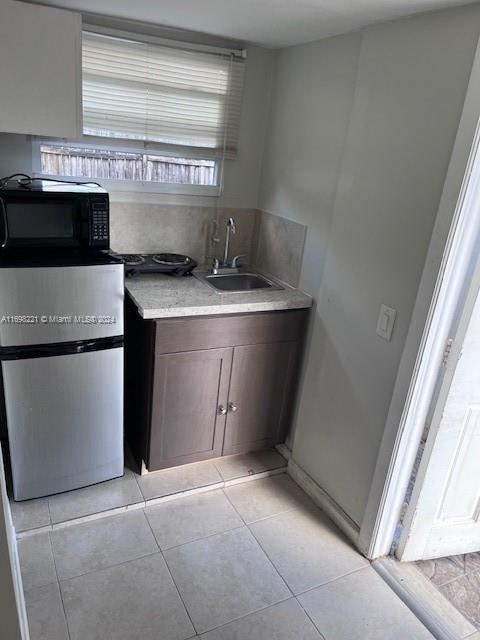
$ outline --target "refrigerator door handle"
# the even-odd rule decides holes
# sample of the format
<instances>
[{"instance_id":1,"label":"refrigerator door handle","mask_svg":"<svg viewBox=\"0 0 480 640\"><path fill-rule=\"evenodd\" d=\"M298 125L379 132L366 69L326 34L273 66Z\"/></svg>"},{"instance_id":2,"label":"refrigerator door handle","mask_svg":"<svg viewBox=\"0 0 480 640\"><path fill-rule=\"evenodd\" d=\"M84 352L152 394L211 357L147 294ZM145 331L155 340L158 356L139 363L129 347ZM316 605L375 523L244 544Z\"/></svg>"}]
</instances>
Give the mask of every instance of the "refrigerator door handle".
<instances>
[{"instance_id":1,"label":"refrigerator door handle","mask_svg":"<svg viewBox=\"0 0 480 640\"><path fill-rule=\"evenodd\" d=\"M123 347L124 343L124 339L123 335L101 338L91 340L83 340L49 344L40 344L24 346L18 346L0 347L0 361L5 361L18 360L76 354L109 349Z\"/></svg>"}]
</instances>

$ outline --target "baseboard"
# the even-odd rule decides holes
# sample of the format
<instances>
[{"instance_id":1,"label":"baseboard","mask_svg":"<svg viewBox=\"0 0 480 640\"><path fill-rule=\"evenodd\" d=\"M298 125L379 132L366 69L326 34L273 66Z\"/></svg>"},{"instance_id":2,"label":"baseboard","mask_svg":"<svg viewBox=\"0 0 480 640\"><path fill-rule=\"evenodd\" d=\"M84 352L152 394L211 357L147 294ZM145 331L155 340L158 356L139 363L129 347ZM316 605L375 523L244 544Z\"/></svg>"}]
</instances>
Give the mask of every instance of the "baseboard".
<instances>
[{"instance_id":1,"label":"baseboard","mask_svg":"<svg viewBox=\"0 0 480 640\"><path fill-rule=\"evenodd\" d=\"M386 557L372 562L373 567L398 596L424 625L437 640L457 640L466 639L476 633L476 628L455 608L421 572L414 564L400 562L391 557Z\"/></svg>"},{"instance_id":2,"label":"baseboard","mask_svg":"<svg viewBox=\"0 0 480 640\"><path fill-rule=\"evenodd\" d=\"M292 453L291 451L286 444L280 444L275 446L275 448L280 455L281 455L288 461L291 459Z\"/></svg>"},{"instance_id":3,"label":"baseboard","mask_svg":"<svg viewBox=\"0 0 480 640\"><path fill-rule=\"evenodd\" d=\"M341 508L290 456L287 468L287 472L290 476L330 518L343 532L353 543L358 548L358 543L360 530L356 524Z\"/></svg>"}]
</instances>

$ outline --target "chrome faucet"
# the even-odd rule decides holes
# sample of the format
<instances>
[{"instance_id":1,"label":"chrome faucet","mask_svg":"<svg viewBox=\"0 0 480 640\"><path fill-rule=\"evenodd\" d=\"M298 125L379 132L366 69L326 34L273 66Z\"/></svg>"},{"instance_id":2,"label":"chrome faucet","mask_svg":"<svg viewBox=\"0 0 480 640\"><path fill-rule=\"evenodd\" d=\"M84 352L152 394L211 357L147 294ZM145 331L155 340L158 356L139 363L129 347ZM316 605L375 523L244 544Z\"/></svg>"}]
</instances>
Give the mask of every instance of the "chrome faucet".
<instances>
[{"instance_id":1,"label":"chrome faucet","mask_svg":"<svg viewBox=\"0 0 480 640\"><path fill-rule=\"evenodd\" d=\"M226 223L226 229L225 242L224 251L223 266L228 268L232 265L229 265L228 256L230 240L230 233L236 234L236 227L234 219L231 216Z\"/></svg>"},{"instance_id":2,"label":"chrome faucet","mask_svg":"<svg viewBox=\"0 0 480 640\"><path fill-rule=\"evenodd\" d=\"M229 260L229 251L231 235L236 233L236 225L234 220L231 216L226 223L226 230L223 260L221 261L217 258L213 258L212 271L213 274L230 273L234 273L238 272L240 266L239 261L245 255L241 254L236 256L233 259Z\"/></svg>"}]
</instances>

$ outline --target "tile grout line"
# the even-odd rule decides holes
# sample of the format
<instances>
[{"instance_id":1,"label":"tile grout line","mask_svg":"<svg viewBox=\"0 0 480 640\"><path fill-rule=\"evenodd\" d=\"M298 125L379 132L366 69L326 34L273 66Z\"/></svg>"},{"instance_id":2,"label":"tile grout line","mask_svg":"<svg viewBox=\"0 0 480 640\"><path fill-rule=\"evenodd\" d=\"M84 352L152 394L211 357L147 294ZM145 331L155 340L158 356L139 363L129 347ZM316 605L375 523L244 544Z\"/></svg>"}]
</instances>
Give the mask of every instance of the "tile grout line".
<instances>
[{"instance_id":1,"label":"tile grout line","mask_svg":"<svg viewBox=\"0 0 480 640\"><path fill-rule=\"evenodd\" d=\"M32 529L24 530L17 533L15 529L16 540L18 541L38 535L44 533L48 533L54 530L51 525L44 525L46 526L36 527Z\"/></svg>"},{"instance_id":2,"label":"tile grout line","mask_svg":"<svg viewBox=\"0 0 480 640\"><path fill-rule=\"evenodd\" d=\"M154 506L168 502L176 501L177 500L199 494L207 493L210 491L220 490L224 488L224 481L214 483L177 492L160 496L150 498L145 500L146 507L150 506Z\"/></svg>"},{"instance_id":3,"label":"tile grout line","mask_svg":"<svg viewBox=\"0 0 480 640\"><path fill-rule=\"evenodd\" d=\"M135 481L138 488L145 502L146 498L138 481L137 475L139 477L141 477L141 475L136 473L137 472L133 472Z\"/></svg>"},{"instance_id":4,"label":"tile grout line","mask_svg":"<svg viewBox=\"0 0 480 640\"><path fill-rule=\"evenodd\" d=\"M317 625L311 617L307 610L303 607L302 603L299 600L297 596L294 596L294 597L296 601L304 612L308 619L309 619L313 626L319 634L322 640L326 640L325 636L323 634L320 630Z\"/></svg>"},{"instance_id":5,"label":"tile grout line","mask_svg":"<svg viewBox=\"0 0 480 640\"><path fill-rule=\"evenodd\" d=\"M53 530L53 526L52 517L50 506L50 497L47 497L47 508L49 516L50 530Z\"/></svg>"},{"instance_id":6,"label":"tile grout line","mask_svg":"<svg viewBox=\"0 0 480 640\"><path fill-rule=\"evenodd\" d=\"M256 609L236 618L227 621L218 626L210 628L198 634L199 637L205 634L208 634L214 631L216 631L233 623L246 618L249 616L265 611L273 607L296 598L289 596L272 604L266 605L258 609Z\"/></svg>"},{"instance_id":7,"label":"tile grout line","mask_svg":"<svg viewBox=\"0 0 480 640\"><path fill-rule=\"evenodd\" d=\"M220 477L222 478L223 482L225 482L225 479L222 474L215 461L215 459L213 459L212 462L213 465Z\"/></svg>"},{"instance_id":8,"label":"tile grout line","mask_svg":"<svg viewBox=\"0 0 480 640\"><path fill-rule=\"evenodd\" d=\"M226 486L223 490L225 496L247 527L250 527L250 525L267 520L300 508L300 507L293 506L284 510L282 510L274 514L269 515L250 522L247 522L230 498L225 490L230 487ZM275 475L281 475L280 473Z\"/></svg>"},{"instance_id":9,"label":"tile grout line","mask_svg":"<svg viewBox=\"0 0 480 640\"><path fill-rule=\"evenodd\" d=\"M247 528L245 524L242 524L225 530L216 532L203 537L198 538L179 544L164 549L160 549L162 553L169 551L197 542L203 541L218 535L220 535L234 531L236 531L240 529Z\"/></svg>"},{"instance_id":10,"label":"tile grout line","mask_svg":"<svg viewBox=\"0 0 480 640\"><path fill-rule=\"evenodd\" d=\"M247 528L250 534L257 544L273 568L284 584L291 595L295 598L295 595L285 579L280 572L276 566L273 561L263 547L253 532L247 524Z\"/></svg>"},{"instance_id":11,"label":"tile grout line","mask_svg":"<svg viewBox=\"0 0 480 640\"><path fill-rule=\"evenodd\" d=\"M342 574L330 580L325 581L296 594L295 597L297 598L306 594L318 588L326 586L331 584L341 579L359 572L366 570L372 566L370 565L357 568Z\"/></svg>"},{"instance_id":12,"label":"tile grout line","mask_svg":"<svg viewBox=\"0 0 480 640\"><path fill-rule=\"evenodd\" d=\"M187 607L182 596L172 573L169 566L166 558L159 544L145 511L144 512L144 516L147 522L151 532L156 542L159 552L162 557L164 562L173 584L182 604L194 631L195 632L193 636L188 636L191 638L196 637L199 635L191 617Z\"/></svg>"},{"instance_id":13,"label":"tile grout line","mask_svg":"<svg viewBox=\"0 0 480 640\"><path fill-rule=\"evenodd\" d=\"M479 568L472 571L464 571L464 573L442 583L443 584L438 584L434 582L431 578L428 578L431 583L439 590L443 587L449 585L458 580L469 576L472 575L480 574L480 568Z\"/></svg>"},{"instance_id":14,"label":"tile grout line","mask_svg":"<svg viewBox=\"0 0 480 640\"><path fill-rule=\"evenodd\" d=\"M155 543L157 546L159 552L162 553L162 550L159 544L148 517L145 511L145 509L142 510L142 511L148 527L154 539Z\"/></svg>"},{"instance_id":15,"label":"tile grout line","mask_svg":"<svg viewBox=\"0 0 480 640\"><path fill-rule=\"evenodd\" d=\"M144 508L143 513L148 525L157 545L159 552L162 557L168 572L182 604L194 631L194 635L189 637L192 638L197 637L198 633L188 610L173 576L169 566L166 558L163 552L157 539L147 515Z\"/></svg>"},{"instance_id":16,"label":"tile grout line","mask_svg":"<svg viewBox=\"0 0 480 640\"><path fill-rule=\"evenodd\" d=\"M224 489L222 490L223 494L227 500L244 524L244 525L248 527L248 525L247 523L241 514L235 506Z\"/></svg>"},{"instance_id":17,"label":"tile grout line","mask_svg":"<svg viewBox=\"0 0 480 640\"><path fill-rule=\"evenodd\" d=\"M141 502L124 505L74 518L54 523L48 527L38 528L27 530L16 534L17 540L34 536L40 533L57 531L69 528L72 526L93 522L109 517L120 515L144 508L145 502L141 500Z\"/></svg>"},{"instance_id":18,"label":"tile grout line","mask_svg":"<svg viewBox=\"0 0 480 640\"><path fill-rule=\"evenodd\" d=\"M137 557L128 559L118 563L94 569L77 575L66 578L59 579L59 584L66 583L73 580L90 575L128 564L148 557L152 557L158 555L159 551L153 551L153 552Z\"/></svg>"},{"instance_id":19,"label":"tile grout line","mask_svg":"<svg viewBox=\"0 0 480 640\"><path fill-rule=\"evenodd\" d=\"M225 627L233 623L244 619L252 615L265 611L274 607L282 603L295 599L295 597L291 597L286 599L266 606L256 610L252 611L232 620L225 622L218 626L203 632L204 634L209 633L220 630Z\"/></svg>"},{"instance_id":20,"label":"tile grout line","mask_svg":"<svg viewBox=\"0 0 480 640\"><path fill-rule=\"evenodd\" d=\"M299 593L294 595L294 597L297 601L300 606L307 616L311 621L315 628L318 632L323 640L326 640L325 637L314 621L310 616L307 610L303 606L299 598L299 597L304 595L314 590L325 586L333 583L347 576L352 575L360 571L367 569L370 565L361 567L341 575L329 581L324 582L317 585Z\"/></svg>"},{"instance_id":21,"label":"tile grout line","mask_svg":"<svg viewBox=\"0 0 480 640\"><path fill-rule=\"evenodd\" d=\"M480 575L480 569L473 570L475 571L466 572L459 576L440 585L437 585L432 582L437 591L451 604L461 616L477 630L463 637L463 640L467 640L475 636L480 633L479 621L477 619L473 619L453 601L442 590L443 587L452 585L464 578L469 578L469 576Z\"/></svg>"},{"instance_id":22,"label":"tile grout line","mask_svg":"<svg viewBox=\"0 0 480 640\"><path fill-rule=\"evenodd\" d=\"M71 636L69 624L68 619L66 612L65 605L58 572L57 564L53 547L53 544L51 536L53 532L48 533L52 555L54 566L55 573L57 578L57 584L60 596L62 608L67 629L67 633L69 640L71 640Z\"/></svg>"},{"instance_id":23,"label":"tile grout line","mask_svg":"<svg viewBox=\"0 0 480 640\"><path fill-rule=\"evenodd\" d=\"M246 523L248 527L249 526L252 525L272 519L285 514L289 513L293 511L300 511L302 507L300 506L292 506L288 508L280 511L274 514L273 514L259 518L248 523Z\"/></svg>"},{"instance_id":24,"label":"tile grout line","mask_svg":"<svg viewBox=\"0 0 480 640\"><path fill-rule=\"evenodd\" d=\"M145 503L142 499L142 501L112 508L93 513L63 521L52 524L52 531L56 531L65 529L74 526L103 519L109 517L131 512L145 508L144 507Z\"/></svg>"}]
</instances>

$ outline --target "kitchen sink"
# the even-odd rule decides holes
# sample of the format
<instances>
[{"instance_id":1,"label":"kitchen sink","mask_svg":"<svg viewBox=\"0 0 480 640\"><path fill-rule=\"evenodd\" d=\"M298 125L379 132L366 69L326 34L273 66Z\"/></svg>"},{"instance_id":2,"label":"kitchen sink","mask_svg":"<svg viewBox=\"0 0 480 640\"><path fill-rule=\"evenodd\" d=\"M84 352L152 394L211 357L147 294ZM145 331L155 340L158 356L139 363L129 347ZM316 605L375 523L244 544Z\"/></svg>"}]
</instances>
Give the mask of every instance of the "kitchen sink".
<instances>
[{"instance_id":1,"label":"kitchen sink","mask_svg":"<svg viewBox=\"0 0 480 640\"><path fill-rule=\"evenodd\" d=\"M273 290L278 290L284 288L260 274L245 272L240 273L226 274L199 274L198 277L219 292L228 292L232 293L239 292L245 292L264 289Z\"/></svg>"}]
</instances>

